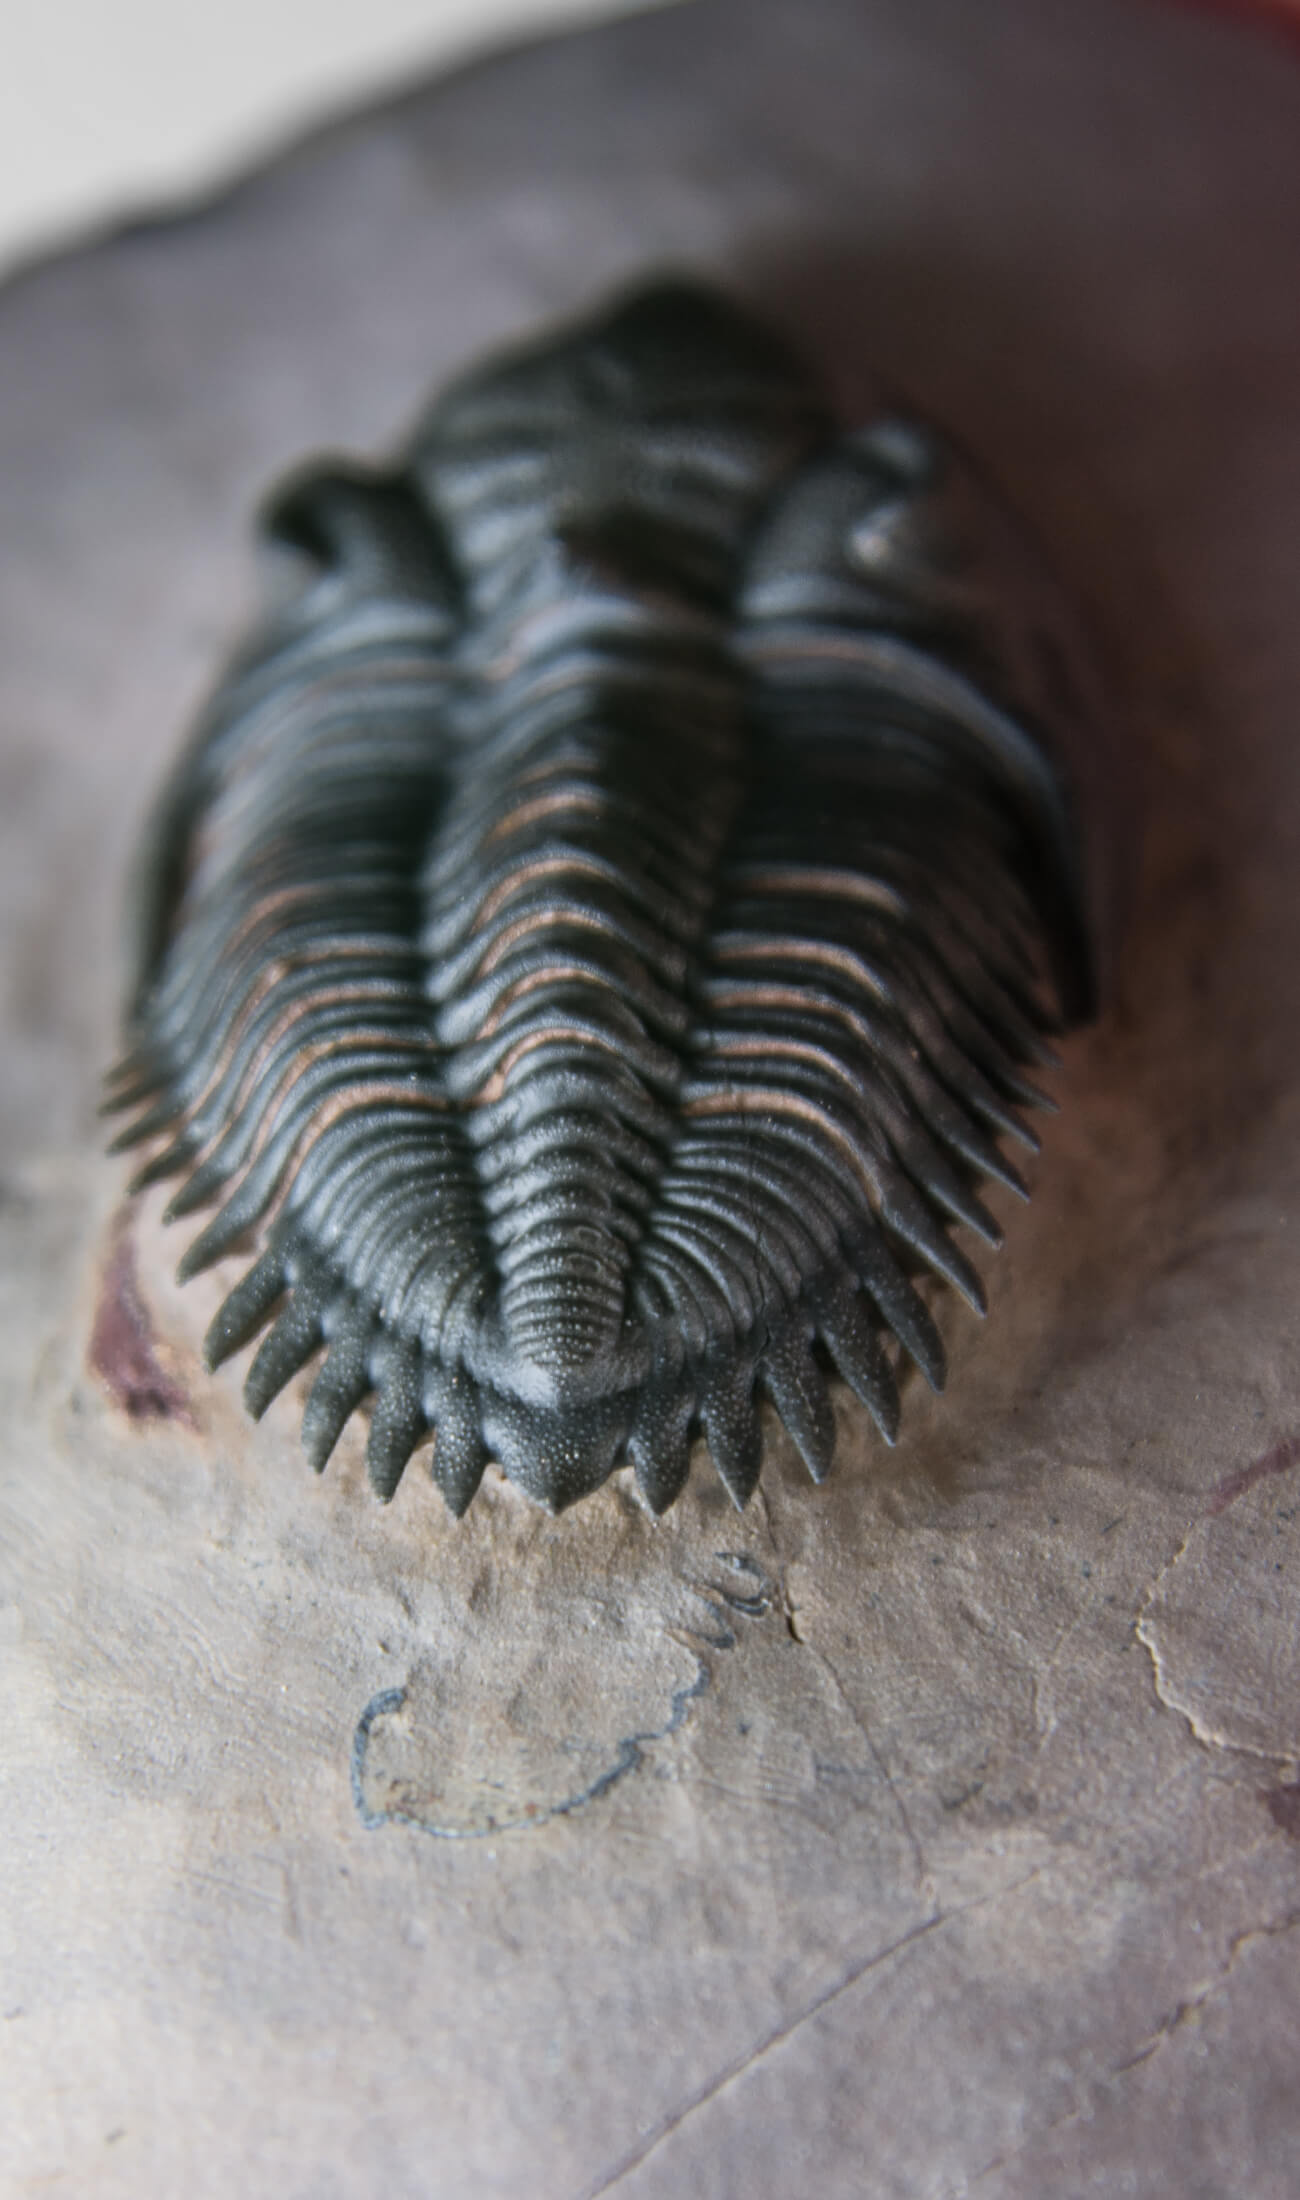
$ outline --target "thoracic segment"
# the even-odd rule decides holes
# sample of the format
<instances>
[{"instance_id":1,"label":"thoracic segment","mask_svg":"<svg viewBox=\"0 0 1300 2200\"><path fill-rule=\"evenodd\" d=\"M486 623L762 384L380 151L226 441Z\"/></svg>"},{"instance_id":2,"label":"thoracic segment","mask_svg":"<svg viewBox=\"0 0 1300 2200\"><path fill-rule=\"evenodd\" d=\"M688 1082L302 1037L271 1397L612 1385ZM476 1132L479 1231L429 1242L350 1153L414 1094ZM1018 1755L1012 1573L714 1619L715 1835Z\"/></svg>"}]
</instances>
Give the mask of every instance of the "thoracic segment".
<instances>
[{"instance_id":1,"label":"thoracic segment","mask_svg":"<svg viewBox=\"0 0 1300 2200\"><path fill-rule=\"evenodd\" d=\"M356 1407L372 1401L367 1463L383 1497L432 1431L434 1476L459 1514L490 1458L556 1511L630 1459L655 1511L679 1494L698 1430L738 1504L759 1477L762 1400L770 1400L817 1480L832 1463L828 1371L838 1369L891 1442L900 1410L892 1337L939 1388L944 1348L916 1278L932 1273L982 1308L981 1285L951 1226L998 1241L978 1180L1024 1187L997 1144L1039 1098L1023 1069L1047 1058L1043 965L1068 951L1051 919L1065 795L1040 733L971 681L985 622L978 595L927 581L943 507L943 454L915 429L835 442L815 394L778 346L716 300L654 292L593 330L468 382L442 402L396 478L331 469L295 487L275 522L317 576L237 671L166 798L147 884L146 951L129 1049L110 1101L140 1111L120 1143L153 1142L137 1183L178 1175L171 1215L219 1204L181 1266L187 1275L261 1238L262 1251L226 1298L208 1337L213 1365L263 1333L245 1388L256 1414L317 1354L303 1441L318 1470ZM875 645L897 630L938 668L928 703Z\"/></svg>"}]
</instances>

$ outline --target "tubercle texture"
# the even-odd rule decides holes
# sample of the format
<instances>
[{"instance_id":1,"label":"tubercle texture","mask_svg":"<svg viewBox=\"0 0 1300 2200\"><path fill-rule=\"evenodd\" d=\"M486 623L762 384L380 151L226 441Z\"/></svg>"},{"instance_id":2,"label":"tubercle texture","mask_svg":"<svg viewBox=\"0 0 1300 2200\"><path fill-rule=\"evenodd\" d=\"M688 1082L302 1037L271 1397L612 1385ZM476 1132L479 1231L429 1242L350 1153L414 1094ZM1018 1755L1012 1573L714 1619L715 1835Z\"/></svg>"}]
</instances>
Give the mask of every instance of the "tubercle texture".
<instances>
[{"instance_id":1,"label":"tubercle texture","mask_svg":"<svg viewBox=\"0 0 1300 2200\"><path fill-rule=\"evenodd\" d=\"M488 365L446 394L391 472L327 463L291 483L266 522L310 576L233 667L163 797L141 871L138 971L125 1056L109 1087L147 1157L135 1183L178 1178L169 1216L216 1208L183 1258L183 1276L254 1247L207 1339L213 1366L261 1335L245 1388L254 1415L320 1354L303 1421L307 1455L321 1469L351 1414L369 1402L369 1475L386 1498L420 1444L451 1510L467 1508L488 1461L556 1512L628 1461L656 1513L681 1493L698 1433L738 1505L758 1482L767 1398L818 1481L832 1464L829 1374L842 1375L890 1443L899 1419L895 1344L940 1388L944 1348L917 1279L935 1275L982 1309L981 1282L951 1226L997 1243L980 1179L1025 1188L999 1141L1034 1145L1025 1121L1054 1026L1091 1005L1087 860L1067 760L1090 733L1086 670L1028 555L931 431L893 418L841 433L803 367L749 315L694 286L661 284L551 343Z\"/></svg>"}]
</instances>

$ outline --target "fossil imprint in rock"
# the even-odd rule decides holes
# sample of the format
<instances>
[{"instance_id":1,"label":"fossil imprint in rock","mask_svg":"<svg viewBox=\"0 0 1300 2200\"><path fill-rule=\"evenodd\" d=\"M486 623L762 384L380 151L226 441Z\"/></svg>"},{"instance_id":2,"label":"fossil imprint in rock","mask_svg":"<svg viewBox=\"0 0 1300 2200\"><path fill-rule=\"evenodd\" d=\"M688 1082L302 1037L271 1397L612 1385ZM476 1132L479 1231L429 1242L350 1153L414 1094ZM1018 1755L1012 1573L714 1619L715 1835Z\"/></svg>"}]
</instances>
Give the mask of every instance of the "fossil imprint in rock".
<instances>
[{"instance_id":1,"label":"fossil imprint in rock","mask_svg":"<svg viewBox=\"0 0 1300 2200\"><path fill-rule=\"evenodd\" d=\"M817 1481L832 1464L829 1378L838 1370L890 1442L898 1425L897 1346L939 1387L944 1347L915 1278L933 1274L980 1307L981 1283L950 1225L997 1243L979 1180L1024 1188L1000 1141L1035 1144L1025 1121L1052 1030L1092 1013L1108 892L1097 799L1105 728L1069 618L1012 526L930 428L892 415L844 432L801 363L750 314L695 285L663 282L544 344L491 361L442 396L391 470L323 461L277 494L264 525L296 559L299 583L233 665L161 798L141 864L126 1052L108 1091L148 1154L135 1184L179 1177L170 1217L216 1207L182 1261L182 1276L252 1248L207 1337L213 1367L263 1330L244 1393L255 1415L318 1353L302 1437L320 1469L351 1413L369 1401L368 1472L386 1498L421 1444L448 1505L463 1513L489 1461L557 1512L629 1462L656 1513L681 1493L698 1432L738 1505L761 1471L761 1401L770 1400Z\"/></svg>"}]
</instances>

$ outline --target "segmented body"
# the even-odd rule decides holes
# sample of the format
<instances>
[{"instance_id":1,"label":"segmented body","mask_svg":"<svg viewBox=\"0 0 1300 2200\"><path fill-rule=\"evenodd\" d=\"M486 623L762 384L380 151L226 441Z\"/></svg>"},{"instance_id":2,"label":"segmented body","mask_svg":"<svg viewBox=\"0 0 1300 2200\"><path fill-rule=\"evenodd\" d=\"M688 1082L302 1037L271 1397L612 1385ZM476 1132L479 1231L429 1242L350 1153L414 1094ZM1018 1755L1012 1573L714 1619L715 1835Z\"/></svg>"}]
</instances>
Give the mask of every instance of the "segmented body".
<instances>
[{"instance_id":1,"label":"segmented body","mask_svg":"<svg viewBox=\"0 0 1300 2200\"><path fill-rule=\"evenodd\" d=\"M184 1274L261 1241L208 1339L213 1363L265 1331L246 1383L255 1414L322 1349L306 1409L304 1443L320 1468L352 1411L370 1401L369 1472L385 1497L422 1441L449 1505L464 1510L489 1459L557 1511L629 1459L654 1510L679 1494L698 1430L738 1503L760 1473L762 1399L771 1399L817 1479L832 1461L827 1373L839 1370L892 1441L899 1411L892 1338L940 1385L943 1347L915 1277L928 1270L983 1303L952 1222L996 1242L978 1179L1020 1184L997 1139L1019 1137L1058 992L1069 1014L1087 1005L1088 954L1079 836L1061 737L1087 731L1069 649L1015 542L933 436L897 420L839 435L802 367L741 313L696 290L664 285L553 345L490 367L444 397L393 473L322 467L281 497L270 527L311 561L313 579L235 668L163 799L144 876L139 983L113 1101L139 1111L123 1141L156 1142L138 1181L179 1174L173 1215L219 1205L181 1264Z\"/></svg>"}]
</instances>

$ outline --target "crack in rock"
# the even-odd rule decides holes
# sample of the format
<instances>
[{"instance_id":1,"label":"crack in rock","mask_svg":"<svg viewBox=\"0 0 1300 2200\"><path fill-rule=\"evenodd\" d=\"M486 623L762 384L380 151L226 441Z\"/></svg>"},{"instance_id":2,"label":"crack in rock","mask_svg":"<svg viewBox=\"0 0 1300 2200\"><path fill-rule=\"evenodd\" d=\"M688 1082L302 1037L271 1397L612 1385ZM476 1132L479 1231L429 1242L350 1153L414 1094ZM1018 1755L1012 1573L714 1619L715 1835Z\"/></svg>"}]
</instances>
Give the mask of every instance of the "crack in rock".
<instances>
[{"instance_id":1,"label":"crack in rock","mask_svg":"<svg viewBox=\"0 0 1300 2200\"><path fill-rule=\"evenodd\" d=\"M476 1738L468 1770L451 1761L467 1749L465 1730L444 1764L435 1745L441 1706L436 1681L429 1691L433 1701L417 1710L411 1685L385 1688L370 1699L356 1724L349 1758L353 1805L367 1831L402 1824L446 1840L480 1839L539 1829L594 1802L643 1765L652 1746L677 1734L712 1683L710 1656L735 1650L739 1637L732 1622L762 1622L773 1611L773 1586L757 1563L745 1553L717 1552L714 1559L726 1579L682 1584L694 1604L691 1618L661 1627L661 1645L687 1650L693 1665L688 1677L670 1689L665 1717L604 1742L587 1731L598 1715L599 1698L544 1700L555 1676L528 1671L516 1693L511 1731L491 1730ZM582 1771L577 1781L564 1778L565 1762Z\"/></svg>"},{"instance_id":2,"label":"crack in rock","mask_svg":"<svg viewBox=\"0 0 1300 2200\"><path fill-rule=\"evenodd\" d=\"M1158 1699L1186 1720L1196 1740L1208 1749L1237 1751L1282 1764L1300 1757L1300 1488L1300 1444L1287 1440L1221 1482L1209 1506L1149 1590L1136 1623L1136 1636L1150 1655Z\"/></svg>"}]
</instances>

